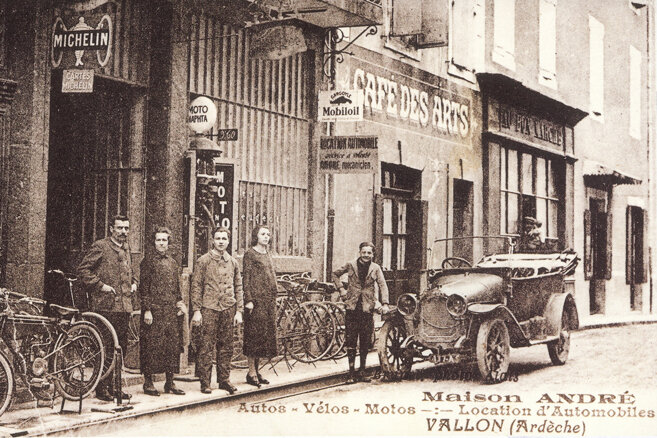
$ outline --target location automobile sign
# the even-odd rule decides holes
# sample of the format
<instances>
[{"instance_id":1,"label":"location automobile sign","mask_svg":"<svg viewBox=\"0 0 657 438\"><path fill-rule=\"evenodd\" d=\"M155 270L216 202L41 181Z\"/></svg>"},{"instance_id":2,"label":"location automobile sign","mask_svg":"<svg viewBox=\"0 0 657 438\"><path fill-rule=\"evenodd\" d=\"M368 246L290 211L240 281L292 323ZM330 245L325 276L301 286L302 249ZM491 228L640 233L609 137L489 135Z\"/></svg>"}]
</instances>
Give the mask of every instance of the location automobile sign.
<instances>
[{"instance_id":1,"label":"location automobile sign","mask_svg":"<svg viewBox=\"0 0 657 438\"><path fill-rule=\"evenodd\" d=\"M340 91L334 90L332 91L320 91L318 102L318 121L322 122L345 121L363 121L363 90L342 90Z\"/></svg>"}]
</instances>

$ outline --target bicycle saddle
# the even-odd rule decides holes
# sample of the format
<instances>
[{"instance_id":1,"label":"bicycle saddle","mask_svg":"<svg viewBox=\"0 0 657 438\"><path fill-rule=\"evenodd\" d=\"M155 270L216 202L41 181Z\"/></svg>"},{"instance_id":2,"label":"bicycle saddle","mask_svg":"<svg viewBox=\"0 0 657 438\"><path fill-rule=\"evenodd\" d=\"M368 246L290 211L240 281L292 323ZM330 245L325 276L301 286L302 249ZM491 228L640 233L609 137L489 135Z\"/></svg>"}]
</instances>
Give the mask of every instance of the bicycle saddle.
<instances>
[{"instance_id":1,"label":"bicycle saddle","mask_svg":"<svg viewBox=\"0 0 657 438\"><path fill-rule=\"evenodd\" d=\"M62 306L55 304L49 304L49 309L56 313L58 315L62 317L65 317L74 315L80 312L79 311L78 309Z\"/></svg>"}]
</instances>

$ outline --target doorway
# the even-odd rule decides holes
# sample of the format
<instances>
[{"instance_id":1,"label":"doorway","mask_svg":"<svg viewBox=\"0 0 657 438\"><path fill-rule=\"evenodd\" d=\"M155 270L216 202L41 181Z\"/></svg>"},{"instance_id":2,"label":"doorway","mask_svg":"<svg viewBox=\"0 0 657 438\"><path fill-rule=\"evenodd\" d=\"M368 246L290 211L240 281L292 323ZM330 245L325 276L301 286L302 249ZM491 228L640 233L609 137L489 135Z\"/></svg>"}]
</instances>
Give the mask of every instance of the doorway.
<instances>
[{"instance_id":1,"label":"doorway","mask_svg":"<svg viewBox=\"0 0 657 438\"><path fill-rule=\"evenodd\" d=\"M473 183L469 181L458 179L454 179L453 194L453 237L473 236ZM469 261L472 265L473 261L473 239L456 239L453 244L453 248L452 252L453 256L462 258Z\"/></svg>"},{"instance_id":2,"label":"doorway","mask_svg":"<svg viewBox=\"0 0 657 438\"><path fill-rule=\"evenodd\" d=\"M61 72L53 72L51 97L46 230L46 269L56 268L69 272L75 272L84 252L94 241L106 237L113 216L120 213L129 215L130 221L130 244L132 252L140 251L143 214L143 186L144 182L142 152L143 118L144 100L130 87L107 79L95 78L93 93L68 94L61 93Z\"/></svg>"},{"instance_id":3,"label":"doorway","mask_svg":"<svg viewBox=\"0 0 657 438\"><path fill-rule=\"evenodd\" d=\"M604 313L606 290L605 291L606 280L610 278L611 266L611 252L608 248L608 232L610 229L610 215L606 212L605 200L592 198L589 200L591 244L591 266L590 270L591 274L589 296L590 314L595 314Z\"/></svg>"}]
</instances>

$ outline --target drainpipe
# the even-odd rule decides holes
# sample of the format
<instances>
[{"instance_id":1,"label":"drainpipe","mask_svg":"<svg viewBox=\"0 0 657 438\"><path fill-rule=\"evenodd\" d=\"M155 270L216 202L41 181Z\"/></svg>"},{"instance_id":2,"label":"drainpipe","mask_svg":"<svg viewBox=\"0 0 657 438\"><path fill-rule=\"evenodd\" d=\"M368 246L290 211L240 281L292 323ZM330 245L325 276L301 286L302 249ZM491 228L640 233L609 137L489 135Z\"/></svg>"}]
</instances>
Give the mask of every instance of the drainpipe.
<instances>
[{"instance_id":1,"label":"drainpipe","mask_svg":"<svg viewBox=\"0 0 657 438\"><path fill-rule=\"evenodd\" d=\"M327 213L326 250L325 281L330 281L332 277L334 238L335 206L334 177L333 173L328 173L325 180L327 189ZM330 90L335 90L336 86L336 67L335 48L336 44L332 34L337 30L330 29L328 36L330 55L330 70L329 86ZM335 134L335 122L327 122L327 135L332 136Z\"/></svg>"}]
</instances>

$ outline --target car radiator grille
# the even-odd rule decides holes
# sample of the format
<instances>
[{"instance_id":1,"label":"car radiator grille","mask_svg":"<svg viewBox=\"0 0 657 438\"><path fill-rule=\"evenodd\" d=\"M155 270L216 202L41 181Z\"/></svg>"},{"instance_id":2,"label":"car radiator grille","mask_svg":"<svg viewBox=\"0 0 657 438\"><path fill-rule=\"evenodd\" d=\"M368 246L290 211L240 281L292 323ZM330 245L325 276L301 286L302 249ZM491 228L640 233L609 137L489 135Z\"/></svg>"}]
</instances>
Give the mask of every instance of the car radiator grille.
<instances>
[{"instance_id":1,"label":"car radiator grille","mask_svg":"<svg viewBox=\"0 0 657 438\"><path fill-rule=\"evenodd\" d=\"M442 296L432 296L427 299L422 301L420 305L421 311L420 317L419 334L420 341L425 344L440 343L450 343L456 341L460 335L460 322L452 317L447 310L446 303L446 297Z\"/></svg>"}]
</instances>

